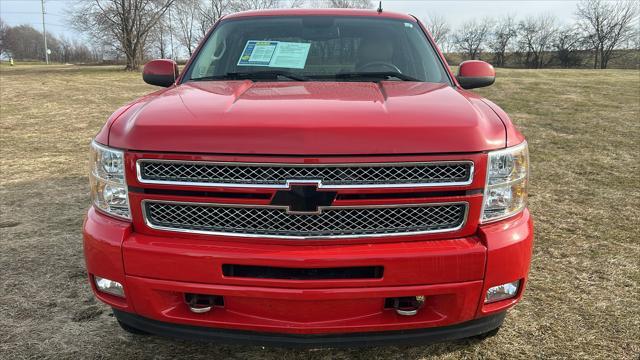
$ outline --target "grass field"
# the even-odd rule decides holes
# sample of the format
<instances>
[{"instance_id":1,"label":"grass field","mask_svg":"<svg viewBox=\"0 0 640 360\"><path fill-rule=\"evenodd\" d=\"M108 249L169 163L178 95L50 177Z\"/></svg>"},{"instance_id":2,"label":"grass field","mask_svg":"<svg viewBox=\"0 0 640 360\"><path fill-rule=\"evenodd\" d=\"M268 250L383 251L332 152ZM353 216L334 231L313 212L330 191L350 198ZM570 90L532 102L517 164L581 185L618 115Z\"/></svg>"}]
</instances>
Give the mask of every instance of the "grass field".
<instances>
[{"instance_id":1,"label":"grass field","mask_svg":"<svg viewBox=\"0 0 640 360\"><path fill-rule=\"evenodd\" d=\"M155 88L143 84L139 74L121 72L114 68L36 66L0 67L0 305L0 358L112 358L295 359L353 359L556 358L577 358L638 359L640 352L640 172L640 72L635 70L499 70L497 84L480 92L506 109L529 140L532 168L530 207L536 219L536 241L529 285L523 301L510 312L500 334L483 342L468 340L422 347L299 351L253 347L224 346L150 337L135 337L120 330L108 307L94 300L86 280L80 232L83 215L88 205L87 154L89 142L113 109Z\"/></svg>"}]
</instances>

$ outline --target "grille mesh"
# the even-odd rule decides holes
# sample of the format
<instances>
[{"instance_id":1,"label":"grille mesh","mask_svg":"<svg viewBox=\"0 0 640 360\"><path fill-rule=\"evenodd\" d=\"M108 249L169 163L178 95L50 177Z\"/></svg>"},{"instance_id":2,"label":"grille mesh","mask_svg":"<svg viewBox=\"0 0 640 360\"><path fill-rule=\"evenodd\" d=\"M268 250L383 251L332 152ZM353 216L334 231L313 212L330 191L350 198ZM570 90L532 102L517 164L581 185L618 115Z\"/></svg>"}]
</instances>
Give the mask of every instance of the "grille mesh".
<instances>
[{"instance_id":1,"label":"grille mesh","mask_svg":"<svg viewBox=\"0 0 640 360\"><path fill-rule=\"evenodd\" d=\"M214 205L150 202L145 202L145 216L152 227L167 229L199 231L240 235L304 238L327 237L342 237L389 234L430 232L454 230L464 225L467 204L461 203L394 207L330 208L325 209L319 214L289 214L284 209L260 207L237 207Z\"/></svg>"},{"instance_id":2,"label":"grille mesh","mask_svg":"<svg viewBox=\"0 0 640 360\"><path fill-rule=\"evenodd\" d=\"M465 183L471 179L472 167L471 162L451 162L431 163L382 165L374 166L370 164L335 166L291 166L259 164L190 163L144 160L140 164L140 177L144 181L231 184L256 185L285 185L288 180L320 180L326 185L365 185L398 184Z\"/></svg>"}]
</instances>

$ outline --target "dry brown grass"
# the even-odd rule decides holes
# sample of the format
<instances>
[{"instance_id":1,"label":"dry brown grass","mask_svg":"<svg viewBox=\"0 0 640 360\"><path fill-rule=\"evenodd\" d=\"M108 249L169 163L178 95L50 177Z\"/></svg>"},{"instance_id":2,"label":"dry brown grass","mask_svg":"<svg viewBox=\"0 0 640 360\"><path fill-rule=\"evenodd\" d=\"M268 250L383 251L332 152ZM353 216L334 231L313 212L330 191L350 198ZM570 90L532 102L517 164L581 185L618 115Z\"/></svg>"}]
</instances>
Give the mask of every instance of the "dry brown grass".
<instances>
[{"instance_id":1,"label":"dry brown grass","mask_svg":"<svg viewBox=\"0 0 640 360\"><path fill-rule=\"evenodd\" d=\"M530 206L536 218L536 240L529 287L523 301L511 311L499 335L483 342L469 340L423 347L298 351L195 343L152 337L134 337L121 331L106 306L93 299L85 277L80 235L81 221L88 204L86 164L88 143L110 113L122 104L155 89L142 83L139 74L125 73L113 68L26 66L0 69L0 142L1 146L0 217L0 358L192 358L341 359L506 358L638 358L640 351L640 245L638 239L640 219L640 162L638 158L640 131L640 71L543 70L500 70L496 86L480 91L510 113L530 143L533 173Z\"/></svg>"}]
</instances>

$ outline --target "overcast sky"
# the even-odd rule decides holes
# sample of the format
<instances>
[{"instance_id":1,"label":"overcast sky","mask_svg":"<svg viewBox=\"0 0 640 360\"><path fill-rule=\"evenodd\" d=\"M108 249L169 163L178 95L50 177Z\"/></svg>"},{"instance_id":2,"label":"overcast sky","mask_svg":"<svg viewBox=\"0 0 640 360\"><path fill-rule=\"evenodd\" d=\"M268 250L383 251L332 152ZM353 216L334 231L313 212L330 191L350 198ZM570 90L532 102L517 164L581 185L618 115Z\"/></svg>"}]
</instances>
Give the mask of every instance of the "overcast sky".
<instances>
[{"instance_id":1,"label":"overcast sky","mask_svg":"<svg viewBox=\"0 0 640 360\"><path fill-rule=\"evenodd\" d=\"M387 10L413 14L424 20L429 14L437 14L444 17L454 26L472 18L481 18L486 16L497 17L511 14L521 17L540 14L553 14L563 23L569 23L573 21L577 1L562 0L498 1L469 0L465 1L429 0L383 0L383 8ZM12 26L23 24L29 24L41 30L41 0L0 0L0 16L8 24ZM73 4L75 0L45 0L47 31L59 35L63 34L69 37L79 37L66 24L66 10Z\"/></svg>"}]
</instances>

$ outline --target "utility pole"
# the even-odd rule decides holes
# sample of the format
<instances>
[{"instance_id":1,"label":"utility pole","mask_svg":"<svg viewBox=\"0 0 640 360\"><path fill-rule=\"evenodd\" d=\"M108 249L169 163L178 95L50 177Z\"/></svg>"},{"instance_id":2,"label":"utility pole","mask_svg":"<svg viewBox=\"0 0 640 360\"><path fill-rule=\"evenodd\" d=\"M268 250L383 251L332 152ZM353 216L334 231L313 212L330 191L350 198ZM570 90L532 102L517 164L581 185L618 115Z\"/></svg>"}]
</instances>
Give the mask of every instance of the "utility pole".
<instances>
[{"instance_id":1,"label":"utility pole","mask_svg":"<svg viewBox=\"0 0 640 360\"><path fill-rule=\"evenodd\" d=\"M45 9L44 0L41 0L42 16L42 24L43 32L44 44L44 48L46 64L48 65L49 63L49 57L47 43L46 31L45 22Z\"/></svg>"},{"instance_id":2,"label":"utility pole","mask_svg":"<svg viewBox=\"0 0 640 360\"><path fill-rule=\"evenodd\" d=\"M173 39L172 22L171 11L171 7L169 7L168 10L168 20L170 37L171 57L172 60L176 60L176 58L174 56L174 51L175 51Z\"/></svg>"}]
</instances>

